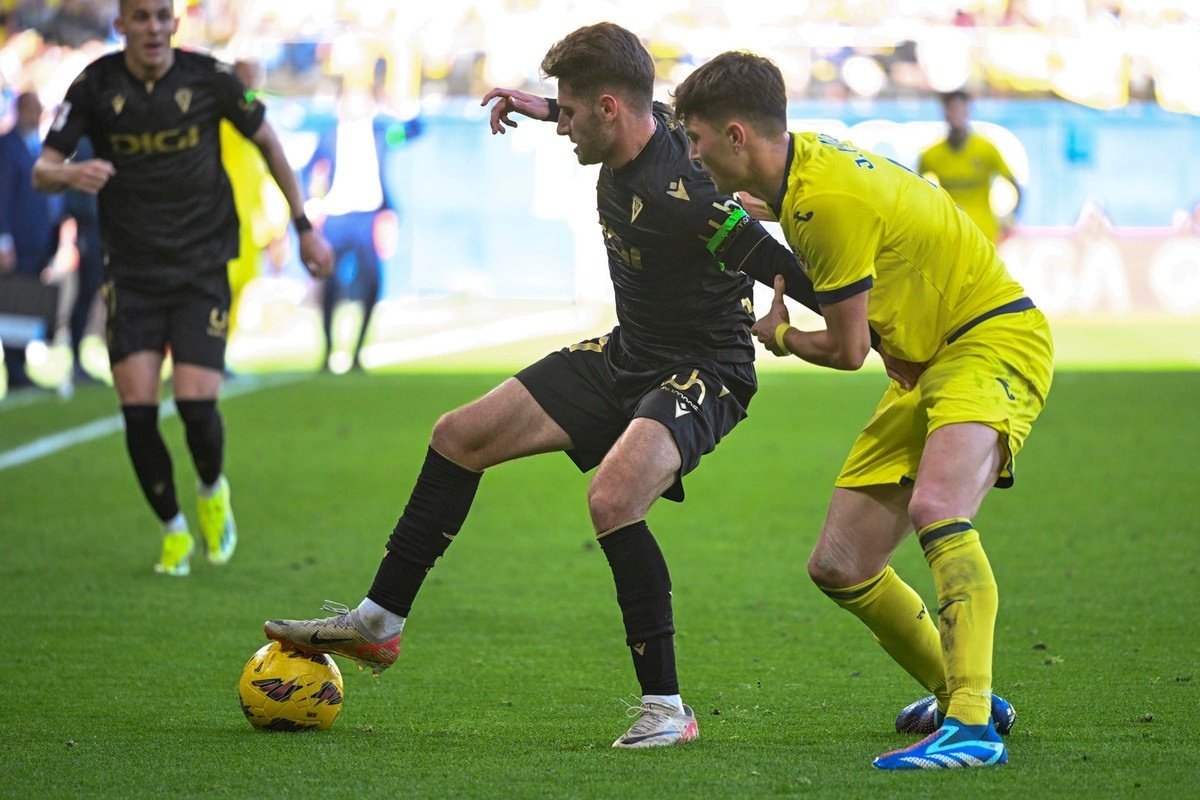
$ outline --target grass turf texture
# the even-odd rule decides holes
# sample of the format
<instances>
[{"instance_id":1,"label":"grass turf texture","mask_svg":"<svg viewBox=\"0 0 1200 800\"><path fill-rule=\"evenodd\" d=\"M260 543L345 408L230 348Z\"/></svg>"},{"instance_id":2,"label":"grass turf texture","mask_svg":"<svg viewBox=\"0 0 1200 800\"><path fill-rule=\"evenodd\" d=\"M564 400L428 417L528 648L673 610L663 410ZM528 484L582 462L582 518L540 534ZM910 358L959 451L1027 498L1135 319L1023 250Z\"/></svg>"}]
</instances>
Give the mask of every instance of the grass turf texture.
<instances>
[{"instance_id":1,"label":"grass turf texture","mask_svg":"<svg viewBox=\"0 0 1200 800\"><path fill-rule=\"evenodd\" d=\"M891 731L894 712L922 692L873 643L865 629L812 588L803 568L841 460L883 386L883 376L767 372L750 418L687 480L688 503L656 505L649 520L672 566L683 694L700 716L701 740L661 751L617 752L608 745L628 724L617 698L637 692L608 570L590 532L585 501L586 479L559 453L491 469L463 533L425 583L396 665L378 681L346 664L346 706L332 731L294 735L251 730L237 707L236 680L246 659L263 643L260 622L270 616L315 616L326 597L356 603L370 583L386 537L416 476L431 425L440 413L484 393L503 375L398 375L308 379L231 399L222 405L229 434L227 461L242 541L231 565L213 569L198 559L188 580L155 577L156 526L137 489L118 434L84 444L0 474L2 623L9 644L0 727L4 797L177 796L593 797L638 796L875 798L933 792L977 796L1195 796L1200 650L1194 624L1199 548L1191 488L1200 374L1060 372L1049 405L1019 461L1017 488L992 494L977 520L1001 587L995 683L1021 714L1004 769L887 775L869 767L872 756L912 741ZM66 406L47 403L0 409L0 447L7 449L46 433L117 411L110 389L90 386ZM165 423L183 506L194 524L194 478L177 419ZM932 585L917 546L910 540L894 560L899 571L929 600Z\"/></svg>"}]
</instances>

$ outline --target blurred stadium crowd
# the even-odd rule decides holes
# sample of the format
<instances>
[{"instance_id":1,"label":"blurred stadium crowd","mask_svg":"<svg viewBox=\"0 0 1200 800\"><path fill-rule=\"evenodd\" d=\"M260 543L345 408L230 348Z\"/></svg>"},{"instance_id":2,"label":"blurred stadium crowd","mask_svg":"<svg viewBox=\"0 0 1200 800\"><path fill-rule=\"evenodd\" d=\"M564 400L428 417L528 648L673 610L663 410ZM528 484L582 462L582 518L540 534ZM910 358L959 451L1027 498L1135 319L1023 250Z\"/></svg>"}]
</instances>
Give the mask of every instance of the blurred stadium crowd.
<instances>
[{"instance_id":1,"label":"blurred stadium crowd","mask_svg":"<svg viewBox=\"0 0 1200 800\"><path fill-rule=\"evenodd\" d=\"M738 46L772 55L785 71L790 89L799 97L900 97L968 87L976 96L1055 96L1100 108L1116 108L1131 99L1154 100L1171 111L1200 113L1200 6L1189 0L799 0L790 3L750 0L732 4L710 0L668 0L652 3L624 0L448 0L430 5L394 0L181 0L179 45L209 49L231 58L255 58L266 65L270 89L299 92L382 59L393 97L412 99L434 95L477 95L493 86L536 82L537 55L573 24L607 18L644 33L665 83L674 83L696 65L722 50ZM65 73L76 74L75 63L117 43L110 27L117 0L3 0L0 5L4 39L0 78L7 92L36 84L51 103Z\"/></svg>"},{"instance_id":2,"label":"blurred stadium crowd","mask_svg":"<svg viewBox=\"0 0 1200 800\"><path fill-rule=\"evenodd\" d=\"M1175 213L1196 213L1174 223L1194 236L1200 209L1186 168L1175 169L1177 187L1163 189L1170 165L1146 167L1145 203L1132 185L1127 208L1103 207L1115 154L1138 142L1151 162L1172 148L1145 134L1158 128L1163 142L1184 141L1177 158L1188 160L1191 125L1163 133L1160 114L1193 122L1200 111L1200 7L1195 0L742 0L735 4L711 0L454 0L420 4L403 0L176 0L180 24L175 46L205 50L248 67L307 191L329 177L319 162L323 137L338 124L340 97L365 91L377 104L381 147L369 182L382 185L386 222L357 228L380 256L382 284L338 296L359 300L373 292L382 302L372 330L377 341L406 335L386 306L397 299L451 295L465 286L488 297L579 299L587 294L584 260L564 279L561 266L476 253L463 228L485 234L517 213L559 251L594 235L594 217L576 226L577 186L547 187L540 167L528 187L527 170L505 164L481 166L484 130L472 121L469 132L457 121L491 86L538 87L540 55L569 29L606 18L642 33L657 65L662 97L694 68L722 50L741 47L768 55L780 64L804 122L827 123L839 116L841 127L827 130L910 163L918 143L940 131L933 95L965 87L1010 131L1008 156L1022 181L1035 172L1026 215L1044 234L1008 243L1010 263L1053 277L1040 263L1066 263L1071 285L1088 284L1079 270L1093 258L1061 254L1063 217L1074 221L1081 208L1141 227L1137 208L1160 227ZM122 44L112 27L118 0L0 0L0 135L15 127L18 95L32 90L42 101L42 131L69 84L87 63ZM318 316L318 292L286 252L286 216L278 198L264 197L258 208L240 211L255 228L261 272L280 280L257 288L238 323L265 335L230 340L234 365L280 358L280 341L303 341L296 352L321 351L320 334L293 312L304 306ZM481 173L529 206L467 210L429 192L430 184L473 181ZM70 225L44 279L61 283L59 323L64 325L76 284L77 231ZM1178 255L1159 295L1186 298L1184 313L1200 302L1200 283ZM1096 135L1087 112L1119 110L1140 118L1122 140ZM1161 301L1136 301L1139 292L1120 290L1096 308L1157 310ZM554 138L545 130L508 145L517 158L527 158L528 146ZM1093 301L1063 290L1063 310L1090 314ZM1123 266L1159 257L1139 251L1108 259ZM102 345L89 351L98 375L107 367ZM361 275L362 250L350 259L349 284ZM1044 117L1043 109L1057 105L1082 113ZM422 119L429 134L412 146ZM1142 240L1113 248L1150 247ZM907 119L909 141L898 138Z\"/></svg>"}]
</instances>

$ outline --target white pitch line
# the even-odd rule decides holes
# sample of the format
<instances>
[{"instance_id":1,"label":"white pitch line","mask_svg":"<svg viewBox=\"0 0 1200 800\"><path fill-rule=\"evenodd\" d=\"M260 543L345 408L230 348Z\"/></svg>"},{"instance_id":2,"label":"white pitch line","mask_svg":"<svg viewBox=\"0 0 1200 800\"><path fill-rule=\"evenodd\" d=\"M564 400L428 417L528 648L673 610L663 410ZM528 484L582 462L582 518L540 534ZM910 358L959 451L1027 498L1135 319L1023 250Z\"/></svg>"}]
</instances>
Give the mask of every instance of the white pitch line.
<instances>
[{"instance_id":1,"label":"white pitch line","mask_svg":"<svg viewBox=\"0 0 1200 800\"><path fill-rule=\"evenodd\" d=\"M70 447L92 441L122 430L124 426L122 415L118 414L103 418L63 431L43 437L22 446L0 453L0 471L20 466L53 454ZM221 399L226 400L263 389L299 381L302 376L289 375L270 379L240 378L229 384L222 390ZM167 399L160 406L160 420L176 415L177 411L173 399Z\"/></svg>"}]
</instances>

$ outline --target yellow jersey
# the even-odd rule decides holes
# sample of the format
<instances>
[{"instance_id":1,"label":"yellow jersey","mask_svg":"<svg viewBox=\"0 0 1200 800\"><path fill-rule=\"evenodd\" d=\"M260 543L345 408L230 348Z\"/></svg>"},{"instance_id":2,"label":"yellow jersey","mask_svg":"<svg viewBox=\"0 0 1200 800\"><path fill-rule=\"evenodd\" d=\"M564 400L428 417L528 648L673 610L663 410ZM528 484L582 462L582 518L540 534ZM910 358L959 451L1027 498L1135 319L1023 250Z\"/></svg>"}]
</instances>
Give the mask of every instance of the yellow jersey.
<instances>
[{"instance_id":1,"label":"yellow jersey","mask_svg":"<svg viewBox=\"0 0 1200 800\"><path fill-rule=\"evenodd\" d=\"M917 171L923 175L935 175L938 182L994 243L997 239L1000 229L991 205L990 194L993 181L998 175L1015 184L1011 171L997 149L990 141L975 133L968 133L963 146L956 149L951 147L948 140L943 140L924 151L919 158Z\"/></svg>"},{"instance_id":2,"label":"yellow jersey","mask_svg":"<svg viewBox=\"0 0 1200 800\"><path fill-rule=\"evenodd\" d=\"M820 133L791 133L786 182L775 204L785 237L811 279L819 303L830 304L869 290L868 319L888 353L910 361L927 362L964 326L989 312L1023 298L1024 290L1008 273L993 244L943 190L896 162Z\"/></svg>"}]
</instances>

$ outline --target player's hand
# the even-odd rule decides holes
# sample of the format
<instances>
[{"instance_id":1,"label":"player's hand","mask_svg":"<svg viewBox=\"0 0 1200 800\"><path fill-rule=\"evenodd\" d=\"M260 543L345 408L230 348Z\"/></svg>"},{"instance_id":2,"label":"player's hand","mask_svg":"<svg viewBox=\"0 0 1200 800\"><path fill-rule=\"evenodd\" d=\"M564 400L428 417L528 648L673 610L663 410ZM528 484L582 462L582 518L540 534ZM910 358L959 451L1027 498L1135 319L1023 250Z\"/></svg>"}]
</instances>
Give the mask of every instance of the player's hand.
<instances>
[{"instance_id":1,"label":"player's hand","mask_svg":"<svg viewBox=\"0 0 1200 800\"><path fill-rule=\"evenodd\" d=\"M776 331L781 324L790 323L790 316L784 301L786 283L783 275L776 275L774 282L774 296L769 311L752 325L751 332L770 352L777 356L786 356L791 354L787 350L780 347L776 339Z\"/></svg>"},{"instance_id":2,"label":"player's hand","mask_svg":"<svg viewBox=\"0 0 1200 800\"><path fill-rule=\"evenodd\" d=\"M491 107L490 120L490 127L493 134L506 134L505 126L515 128L519 124L510 115L515 112L531 118L546 121L550 112L549 102L544 97L513 89L493 88L482 99L481 106L485 106L493 100L500 99Z\"/></svg>"},{"instance_id":3,"label":"player's hand","mask_svg":"<svg viewBox=\"0 0 1200 800\"><path fill-rule=\"evenodd\" d=\"M773 222L777 221L775 215L766 202L744 191L740 191L735 193L734 197L751 218L760 221Z\"/></svg>"},{"instance_id":4,"label":"player's hand","mask_svg":"<svg viewBox=\"0 0 1200 800\"><path fill-rule=\"evenodd\" d=\"M901 359L890 354L881 348L879 352L888 376L899 383L906 390L911 390L926 368L928 362L913 362Z\"/></svg>"},{"instance_id":5,"label":"player's hand","mask_svg":"<svg viewBox=\"0 0 1200 800\"><path fill-rule=\"evenodd\" d=\"M316 230L309 230L299 235L300 251L301 260L308 272L315 278L325 278L332 274L333 266L333 252L326 239Z\"/></svg>"},{"instance_id":6,"label":"player's hand","mask_svg":"<svg viewBox=\"0 0 1200 800\"><path fill-rule=\"evenodd\" d=\"M106 184L116 171L114 165L106 160L96 158L72 164L67 175L67 184L72 188L90 194L97 194Z\"/></svg>"}]
</instances>

